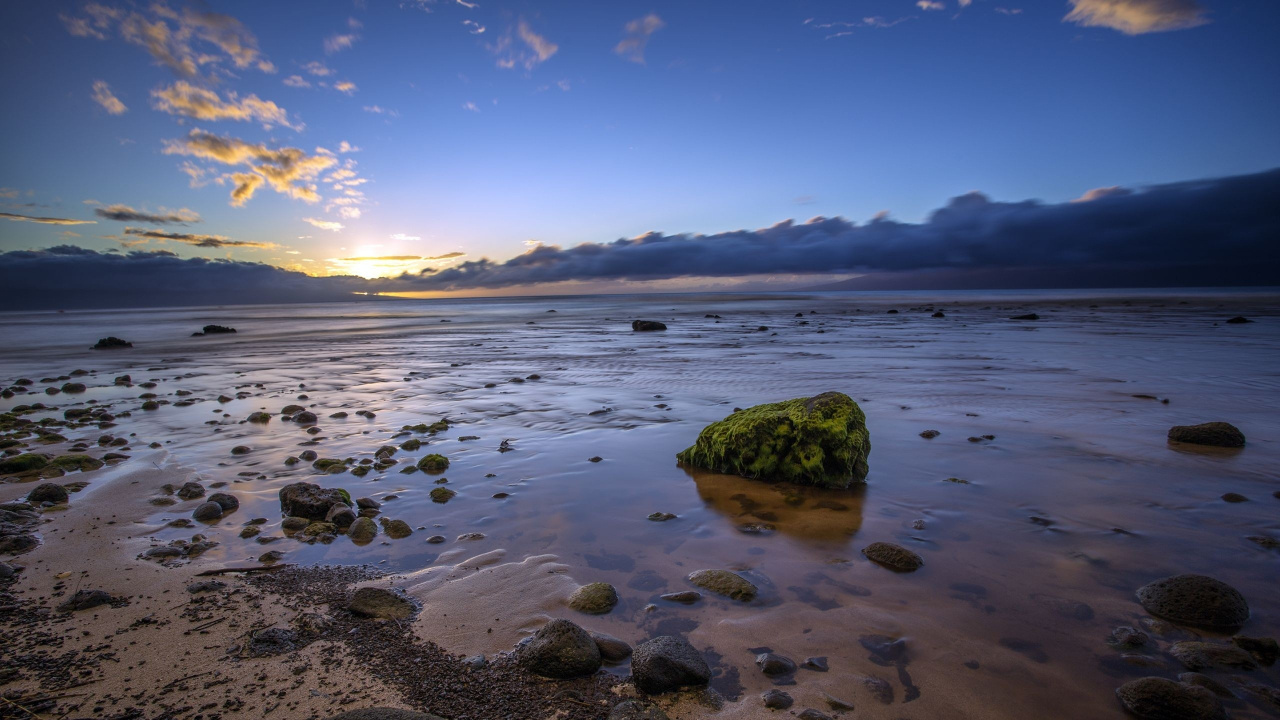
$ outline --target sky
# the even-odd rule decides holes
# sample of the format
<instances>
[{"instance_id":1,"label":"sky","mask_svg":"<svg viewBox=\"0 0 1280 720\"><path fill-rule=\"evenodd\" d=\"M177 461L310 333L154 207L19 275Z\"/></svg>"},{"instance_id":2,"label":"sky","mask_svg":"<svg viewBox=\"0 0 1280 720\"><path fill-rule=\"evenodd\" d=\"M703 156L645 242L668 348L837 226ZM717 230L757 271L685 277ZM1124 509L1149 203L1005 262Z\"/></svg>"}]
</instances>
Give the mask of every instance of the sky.
<instances>
[{"instance_id":1,"label":"sky","mask_svg":"<svg viewBox=\"0 0 1280 720\"><path fill-rule=\"evenodd\" d=\"M9 100L0 120L0 275L79 262L185 263L202 271L258 262L304 276L355 276L314 288L410 293L697 288L806 283L917 270L1136 265L1161 242L1142 213L1172 210L1186 246L1220 241L1247 258L1276 238L1280 150L1280 3L1239 0L908 0L548 3L496 0L370 0L296 3L202 2L8 2L0 5L0 91ZM1229 219L1218 217L1227 190L1254 202ZM240 268L261 283L264 269Z\"/></svg>"}]
</instances>

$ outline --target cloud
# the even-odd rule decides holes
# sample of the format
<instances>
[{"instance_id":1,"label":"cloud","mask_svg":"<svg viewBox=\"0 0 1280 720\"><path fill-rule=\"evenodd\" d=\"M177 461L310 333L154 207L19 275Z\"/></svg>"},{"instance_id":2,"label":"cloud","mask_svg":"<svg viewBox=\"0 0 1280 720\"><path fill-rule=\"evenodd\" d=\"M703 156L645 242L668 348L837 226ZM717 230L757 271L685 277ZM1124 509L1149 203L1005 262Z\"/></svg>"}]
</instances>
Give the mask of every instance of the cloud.
<instances>
[{"instance_id":1,"label":"cloud","mask_svg":"<svg viewBox=\"0 0 1280 720\"><path fill-rule=\"evenodd\" d=\"M159 63L183 78L198 78L203 67L217 68L223 60L229 59L236 69L254 68L271 74L277 69L259 50L256 37L241 23L231 16L198 10L189 6L177 12L160 2L150 5L147 11L126 11L93 3L85 5L82 16L59 15L72 36L106 39L113 31L127 42L143 48Z\"/></svg>"},{"instance_id":2,"label":"cloud","mask_svg":"<svg viewBox=\"0 0 1280 720\"><path fill-rule=\"evenodd\" d=\"M466 28L467 26L469 34L478 35L482 34L486 31L486 27L475 21L469 19L461 22Z\"/></svg>"},{"instance_id":3,"label":"cloud","mask_svg":"<svg viewBox=\"0 0 1280 720\"><path fill-rule=\"evenodd\" d=\"M193 129L186 138L165 141L163 153L183 155L231 166L247 166L260 180L248 180L246 172L231 177L238 183L233 195L233 205L242 206L264 182L277 192L311 203L319 201L320 197L312 180L338 162L333 156L321 154L309 155L298 147L270 148L235 138L219 136L200 129Z\"/></svg>"},{"instance_id":4,"label":"cloud","mask_svg":"<svg viewBox=\"0 0 1280 720\"><path fill-rule=\"evenodd\" d=\"M1071 201L1074 202L1089 202L1103 198L1129 195L1133 193L1132 190L1118 186L1110 186L1098 188L1088 190L1078 198Z\"/></svg>"},{"instance_id":5,"label":"cloud","mask_svg":"<svg viewBox=\"0 0 1280 720\"><path fill-rule=\"evenodd\" d=\"M267 127L278 125L295 129L301 129L289 122L287 112L273 102L262 100L252 94L242 99L238 99L236 92L228 91L226 100L222 99L217 92L195 86L185 81L177 81L170 87L153 90L154 108L167 113L208 121L232 120L260 122Z\"/></svg>"},{"instance_id":6,"label":"cloud","mask_svg":"<svg viewBox=\"0 0 1280 720\"><path fill-rule=\"evenodd\" d=\"M511 69L519 65L529 71L554 56L559 46L533 31L526 21L522 19L518 22L516 33L523 46L516 43L510 29L489 48L498 57L497 66L504 69Z\"/></svg>"},{"instance_id":7,"label":"cloud","mask_svg":"<svg viewBox=\"0 0 1280 720\"><path fill-rule=\"evenodd\" d=\"M205 248L242 247L248 248L271 249L280 247L273 243L266 243L247 241L238 241L219 235L177 233L139 228L127 227L123 231L125 235L148 240L172 241Z\"/></svg>"},{"instance_id":8,"label":"cloud","mask_svg":"<svg viewBox=\"0 0 1280 720\"><path fill-rule=\"evenodd\" d=\"M286 86L298 88L310 88L311 84L299 75L292 75L287 77L282 81Z\"/></svg>"},{"instance_id":9,"label":"cloud","mask_svg":"<svg viewBox=\"0 0 1280 720\"><path fill-rule=\"evenodd\" d=\"M665 24L659 16L651 13L641 18L629 21L625 27L625 38L614 47L614 52L628 61L644 65L644 52L650 37L653 33L662 28Z\"/></svg>"},{"instance_id":10,"label":"cloud","mask_svg":"<svg viewBox=\"0 0 1280 720\"><path fill-rule=\"evenodd\" d=\"M480 111L474 102L469 101L462 104L462 108L469 111L479 113Z\"/></svg>"},{"instance_id":11,"label":"cloud","mask_svg":"<svg viewBox=\"0 0 1280 720\"><path fill-rule=\"evenodd\" d=\"M733 231L710 235L666 235L654 232L636 238L564 248L541 244L504 263L483 259L440 270L429 270L400 280L423 290L450 290L522 286L565 281L650 280L696 276L715 277L785 273L898 273L931 270L997 273L1016 280L1020 273L1047 268L1083 280L1089 273L1107 271L1136 281L1147 275L1178 284L1238 284L1232 276L1280 285L1280 262L1274 259L1273 239L1280 236L1280 173L1279 169L1252 175L1158 185L1126 193L1112 191L1089 202L1042 203L1038 201L1000 202L976 192L956 197L921 223L902 223L882 216L861 225L842 218L816 218L804 223L786 221L765 229Z\"/></svg>"},{"instance_id":12,"label":"cloud","mask_svg":"<svg viewBox=\"0 0 1280 720\"><path fill-rule=\"evenodd\" d=\"M420 241L422 237L418 236L412 236L402 233L397 233L390 236L390 238L395 240L402 241Z\"/></svg>"},{"instance_id":13,"label":"cloud","mask_svg":"<svg viewBox=\"0 0 1280 720\"><path fill-rule=\"evenodd\" d=\"M326 53L331 54L336 53L342 50L351 48L356 40L361 37L356 34L335 34L323 40L323 46Z\"/></svg>"},{"instance_id":14,"label":"cloud","mask_svg":"<svg viewBox=\"0 0 1280 720\"><path fill-rule=\"evenodd\" d=\"M345 226L338 222L311 218L304 218L303 221L310 224L319 229L337 232L345 228Z\"/></svg>"},{"instance_id":15,"label":"cloud","mask_svg":"<svg viewBox=\"0 0 1280 720\"><path fill-rule=\"evenodd\" d=\"M302 66L305 71L314 76L324 77L329 76L335 73L335 71L329 68L319 61L311 61Z\"/></svg>"},{"instance_id":16,"label":"cloud","mask_svg":"<svg viewBox=\"0 0 1280 720\"><path fill-rule=\"evenodd\" d=\"M1131 35L1178 30L1196 27L1210 22L1205 11L1196 0L1068 0L1074 8L1063 20L1085 26L1107 27Z\"/></svg>"},{"instance_id":17,"label":"cloud","mask_svg":"<svg viewBox=\"0 0 1280 720\"><path fill-rule=\"evenodd\" d=\"M133 208L123 204L115 204L96 208L94 212L98 216L106 219L124 222L141 222L159 225L174 224L184 225L201 222L200 214L186 208L170 211L162 208L160 213L151 213Z\"/></svg>"},{"instance_id":18,"label":"cloud","mask_svg":"<svg viewBox=\"0 0 1280 720\"><path fill-rule=\"evenodd\" d=\"M363 106L363 111L375 114L385 114L394 117L399 117L398 111L387 109L377 105L370 106Z\"/></svg>"},{"instance_id":19,"label":"cloud","mask_svg":"<svg viewBox=\"0 0 1280 720\"><path fill-rule=\"evenodd\" d=\"M401 255L397 256L362 257L342 258L337 261L344 262L350 263L355 262L402 262L422 260L423 258L419 256Z\"/></svg>"},{"instance_id":20,"label":"cloud","mask_svg":"<svg viewBox=\"0 0 1280 720\"><path fill-rule=\"evenodd\" d=\"M2 187L0 190L0 198L5 199L13 199L18 197L20 193L18 189L6 187Z\"/></svg>"},{"instance_id":21,"label":"cloud","mask_svg":"<svg viewBox=\"0 0 1280 720\"><path fill-rule=\"evenodd\" d=\"M79 220L60 218L29 216L4 212L0 212L0 217L15 221L23 221L43 224L62 225L71 225L96 224L97 221L87 220Z\"/></svg>"},{"instance_id":22,"label":"cloud","mask_svg":"<svg viewBox=\"0 0 1280 720\"><path fill-rule=\"evenodd\" d=\"M358 89L355 83L348 81L341 81L333 85L334 89L349 95L353 95Z\"/></svg>"},{"instance_id":23,"label":"cloud","mask_svg":"<svg viewBox=\"0 0 1280 720\"><path fill-rule=\"evenodd\" d=\"M918 0L915 5L922 10L929 11L939 11L945 9L945 5L941 2L934 0Z\"/></svg>"},{"instance_id":24,"label":"cloud","mask_svg":"<svg viewBox=\"0 0 1280 720\"><path fill-rule=\"evenodd\" d=\"M341 154L358 152L362 149L355 146L344 140L339 142L338 151Z\"/></svg>"},{"instance_id":25,"label":"cloud","mask_svg":"<svg viewBox=\"0 0 1280 720\"><path fill-rule=\"evenodd\" d=\"M343 206L338 208L338 213L341 218L348 220L358 219L362 216L362 212L360 208L351 206Z\"/></svg>"},{"instance_id":26,"label":"cloud","mask_svg":"<svg viewBox=\"0 0 1280 720\"><path fill-rule=\"evenodd\" d=\"M93 82L93 88L92 99L104 108L110 115L120 115L126 112L127 108L111 91L108 83L101 80Z\"/></svg>"},{"instance_id":27,"label":"cloud","mask_svg":"<svg viewBox=\"0 0 1280 720\"><path fill-rule=\"evenodd\" d=\"M265 181L262 176L252 173L231 173L230 178L234 184L230 204L234 207L243 207Z\"/></svg>"},{"instance_id":28,"label":"cloud","mask_svg":"<svg viewBox=\"0 0 1280 720\"><path fill-rule=\"evenodd\" d=\"M465 256L467 254L463 252L455 252L446 253L441 255L425 257L420 259L432 261L451 259Z\"/></svg>"}]
</instances>

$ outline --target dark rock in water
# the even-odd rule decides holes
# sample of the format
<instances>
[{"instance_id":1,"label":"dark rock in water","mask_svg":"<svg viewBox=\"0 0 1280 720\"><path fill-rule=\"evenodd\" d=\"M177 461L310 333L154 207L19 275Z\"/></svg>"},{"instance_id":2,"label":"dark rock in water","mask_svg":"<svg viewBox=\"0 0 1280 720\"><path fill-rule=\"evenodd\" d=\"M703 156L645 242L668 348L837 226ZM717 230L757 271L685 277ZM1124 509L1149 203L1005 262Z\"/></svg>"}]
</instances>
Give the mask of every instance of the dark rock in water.
<instances>
[{"instance_id":1,"label":"dark rock in water","mask_svg":"<svg viewBox=\"0 0 1280 720\"><path fill-rule=\"evenodd\" d=\"M1226 502L1233 503L1237 503L1248 502L1248 498L1240 494L1232 492L1229 492L1222 495L1221 499Z\"/></svg>"},{"instance_id":2,"label":"dark rock in water","mask_svg":"<svg viewBox=\"0 0 1280 720\"><path fill-rule=\"evenodd\" d=\"M910 572L918 569L924 564L922 558L917 554L901 546L892 543L882 542L876 542L862 549L862 553L869 559L885 567L898 572Z\"/></svg>"},{"instance_id":3,"label":"dark rock in water","mask_svg":"<svg viewBox=\"0 0 1280 720\"><path fill-rule=\"evenodd\" d=\"M384 619L404 619L410 617L416 609L412 602L401 595L390 590L372 587L362 587L355 592L349 605L349 609L355 614L366 617Z\"/></svg>"},{"instance_id":4,"label":"dark rock in water","mask_svg":"<svg viewBox=\"0 0 1280 720\"><path fill-rule=\"evenodd\" d=\"M655 705L637 700L626 700L614 706L607 717L607 720L669 720L668 715Z\"/></svg>"},{"instance_id":5,"label":"dark rock in water","mask_svg":"<svg viewBox=\"0 0 1280 720\"><path fill-rule=\"evenodd\" d=\"M66 489L61 485L54 483L45 483L35 487L27 496L27 501L31 503L42 503L46 502L55 503L63 503L68 501L69 495Z\"/></svg>"},{"instance_id":6,"label":"dark rock in water","mask_svg":"<svg viewBox=\"0 0 1280 720\"><path fill-rule=\"evenodd\" d=\"M221 334L236 333L236 329L218 325L207 325L202 328L202 333L206 335L217 334Z\"/></svg>"},{"instance_id":7,"label":"dark rock in water","mask_svg":"<svg viewBox=\"0 0 1280 720\"><path fill-rule=\"evenodd\" d=\"M790 659L772 652L767 652L759 654L755 659L756 666L766 675L771 676L785 675L796 671L796 664Z\"/></svg>"},{"instance_id":8,"label":"dark rock in water","mask_svg":"<svg viewBox=\"0 0 1280 720\"><path fill-rule=\"evenodd\" d=\"M253 631L244 647L245 654L256 657L271 656L287 653L298 649L299 639L295 631L287 628L273 627Z\"/></svg>"},{"instance_id":9,"label":"dark rock in water","mask_svg":"<svg viewBox=\"0 0 1280 720\"><path fill-rule=\"evenodd\" d=\"M446 542L446 537L439 535L435 535L428 538L425 542L432 544L440 544Z\"/></svg>"},{"instance_id":10,"label":"dark rock in water","mask_svg":"<svg viewBox=\"0 0 1280 720\"><path fill-rule=\"evenodd\" d=\"M347 532L349 538L354 542L358 544L364 544L372 541L378 533L377 526L372 519L365 517L359 517L352 522Z\"/></svg>"},{"instance_id":11,"label":"dark rock in water","mask_svg":"<svg viewBox=\"0 0 1280 720\"><path fill-rule=\"evenodd\" d=\"M753 600L758 592L756 586L735 573L725 570L708 569L696 571L688 576L689 581L698 586L715 593L746 602Z\"/></svg>"},{"instance_id":12,"label":"dark rock in water","mask_svg":"<svg viewBox=\"0 0 1280 720\"><path fill-rule=\"evenodd\" d=\"M1119 626L1112 631L1108 639L1108 643L1119 648L1126 649L1135 649L1146 645L1149 639L1149 635L1130 626Z\"/></svg>"},{"instance_id":13,"label":"dark rock in water","mask_svg":"<svg viewBox=\"0 0 1280 720\"><path fill-rule=\"evenodd\" d=\"M852 482L865 482L870 443L863 413L854 401L842 393L828 392L812 397L755 406L735 413L704 428L694 445L678 454L677 459L683 464L750 478L784 481L833 488L846 488Z\"/></svg>"},{"instance_id":14,"label":"dark rock in water","mask_svg":"<svg viewBox=\"0 0 1280 720\"><path fill-rule=\"evenodd\" d=\"M1222 698L1234 698L1235 696L1229 689L1217 681L1205 675L1195 672L1186 672L1178 675L1178 680L1184 684L1196 686L1209 690L1215 695Z\"/></svg>"},{"instance_id":15,"label":"dark rock in water","mask_svg":"<svg viewBox=\"0 0 1280 720\"><path fill-rule=\"evenodd\" d=\"M337 528L345 528L351 526L357 519L356 513L348 506L344 503L339 503L330 507L329 511L326 513L325 522L333 523Z\"/></svg>"},{"instance_id":16,"label":"dark rock in water","mask_svg":"<svg viewBox=\"0 0 1280 720\"><path fill-rule=\"evenodd\" d=\"M234 511L239 508L239 502L237 498L227 493L215 493L209 496L209 501L216 503L221 507L224 513Z\"/></svg>"},{"instance_id":17,"label":"dark rock in water","mask_svg":"<svg viewBox=\"0 0 1280 720\"><path fill-rule=\"evenodd\" d=\"M196 521L209 521L216 520L222 517L224 511L222 507L219 503L211 501L206 501L200 505L193 511L192 516Z\"/></svg>"},{"instance_id":18,"label":"dark rock in water","mask_svg":"<svg viewBox=\"0 0 1280 720\"><path fill-rule=\"evenodd\" d=\"M1238 647L1248 652L1263 666L1272 666L1280 657L1280 646L1274 638L1256 638L1239 635L1232 637L1232 642Z\"/></svg>"},{"instance_id":19,"label":"dark rock in water","mask_svg":"<svg viewBox=\"0 0 1280 720\"><path fill-rule=\"evenodd\" d=\"M889 705L893 703L894 695L894 690L892 685L887 681L881 678L874 676L866 676L861 678L863 686L868 690L872 697L882 704Z\"/></svg>"},{"instance_id":20,"label":"dark rock in water","mask_svg":"<svg viewBox=\"0 0 1280 720\"><path fill-rule=\"evenodd\" d=\"M635 320L632 324L633 331L662 331L667 329L667 327L664 323L657 321Z\"/></svg>"},{"instance_id":21,"label":"dark rock in water","mask_svg":"<svg viewBox=\"0 0 1280 720\"><path fill-rule=\"evenodd\" d=\"M1210 422L1191 426L1176 426L1171 428L1168 433L1168 441L1220 447L1237 448L1245 446L1245 437L1239 429L1228 423L1222 422Z\"/></svg>"},{"instance_id":22,"label":"dark rock in water","mask_svg":"<svg viewBox=\"0 0 1280 720\"><path fill-rule=\"evenodd\" d=\"M231 455L243 455L248 454L252 452L252 448L248 446L241 445L231 448Z\"/></svg>"},{"instance_id":23,"label":"dark rock in water","mask_svg":"<svg viewBox=\"0 0 1280 720\"><path fill-rule=\"evenodd\" d=\"M201 484L194 482L185 482L182 486L176 493L178 497L184 500L191 500L205 496L205 489Z\"/></svg>"},{"instance_id":24,"label":"dark rock in water","mask_svg":"<svg viewBox=\"0 0 1280 720\"><path fill-rule=\"evenodd\" d=\"M319 421L315 413L305 410L292 415L292 421L299 424L314 424Z\"/></svg>"},{"instance_id":25,"label":"dark rock in water","mask_svg":"<svg viewBox=\"0 0 1280 720\"><path fill-rule=\"evenodd\" d=\"M356 498L356 506L360 509L380 509L381 504L371 498L364 497L364 498Z\"/></svg>"},{"instance_id":26,"label":"dark rock in water","mask_svg":"<svg viewBox=\"0 0 1280 720\"><path fill-rule=\"evenodd\" d=\"M10 554L15 555L27 552L37 547L40 543L34 536L26 534L16 534L0 537L0 554Z\"/></svg>"},{"instance_id":27,"label":"dark rock in water","mask_svg":"<svg viewBox=\"0 0 1280 720\"><path fill-rule=\"evenodd\" d=\"M0 459L0 473L9 474L23 473L44 468L49 462L49 456L33 453L24 453L15 456L11 456Z\"/></svg>"},{"instance_id":28,"label":"dark rock in water","mask_svg":"<svg viewBox=\"0 0 1280 720\"><path fill-rule=\"evenodd\" d=\"M281 508L286 515L305 518L311 520L323 521L331 507L336 504L350 504L350 497L345 491L335 488L323 489L318 485L300 482L287 485L280 490Z\"/></svg>"},{"instance_id":29,"label":"dark rock in water","mask_svg":"<svg viewBox=\"0 0 1280 720\"><path fill-rule=\"evenodd\" d=\"M806 669L807 669L819 672L827 672L829 668L826 656L807 657L802 665Z\"/></svg>"},{"instance_id":30,"label":"dark rock in water","mask_svg":"<svg viewBox=\"0 0 1280 720\"><path fill-rule=\"evenodd\" d=\"M443 455L433 453L426 456L420 460L417 464L418 469L425 472L436 473L442 472L449 467L449 460Z\"/></svg>"},{"instance_id":31,"label":"dark rock in water","mask_svg":"<svg viewBox=\"0 0 1280 720\"><path fill-rule=\"evenodd\" d=\"M1193 574L1183 574L1155 581L1139 589L1137 596L1144 609L1156 616L1181 624L1212 630L1233 630L1243 625L1249 616L1249 607L1244 597L1232 587L1211 577Z\"/></svg>"},{"instance_id":32,"label":"dark rock in water","mask_svg":"<svg viewBox=\"0 0 1280 720\"><path fill-rule=\"evenodd\" d=\"M676 518L677 516L671 513L658 511L647 516L648 521L663 522Z\"/></svg>"},{"instance_id":33,"label":"dark rock in water","mask_svg":"<svg viewBox=\"0 0 1280 720\"><path fill-rule=\"evenodd\" d=\"M282 522L282 529L286 531L296 532L305 529L311 522L309 519L301 517L286 517Z\"/></svg>"},{"instance_id":34,"label":"dark rock in water","mask_svg":"<svg viewBox=\"0 0 1280 720\"><path fill-rule=\"evenodd\" d=\"M589 614L605 614L612 610L619 600L616 590L611 584L603 582L593 582L578 588L571 596L567 602L572 609Z\"/></svg>"},{"instance_id":35,"label":"dark rock in water","mask_svg":"<svg viewBox=\"0 0 1280 720\"><path fill-rule=\"evenodd\" d=\"M771 689L761 694L761 700L766 708L776 710L785 710L792 706L793 700L791 696L787 693L777 689Z\"/></svg>"},{"instance_id":36,"label":"dark rock in water","mask_svg":"<svg viewBox=\"0 0 1280 720\"><path fill-rule=\"evenodd\" d=\"M597 646L604 661L618 663L631 656L633 651L630 645L624 641L608 634L597 632L590 633Z\"/></svg>"},{"instance_id":37,"label":"dark rock in water","mask_svg":"<svg viewBox=\"0 0 1280 720\"><path fill-rule=\"evenodd\" d=\"M456 496L456 492L450 489L443 487L436 487L431 490L429 494L432 501L438 503L446 503L451 499Z\"/></svg>"},{"instance_id":38,"label":"dark rock in water","mask_svg":"<svg viewBox=\"0 0 1280 720\"><path fill-rule=\"evenodd\" d=\"M1191 671L1219 668L1233 668L1251 670L1257 667L1251 655L1237 646L1197 641L1184 641L1175 643L1169 648L1169 652Z\"/></svg>"},{"instance_id":39,"label":"dark rock in water","mask_svg":"<svg viewBox=\"0 0 1280 720\"><path fill-rule=\"evenodd\" d=\"M517 652L517 662L525 670L544 677L559 679L565 679L594 674L601 667L601 654L595 641L588 632L570 621L563 619L554 619L538 630L527 643L521 646Z\"/></svg>"},{"instance_id":40,"label":"dark rock in water","mask_svg":"<svg viewBox=\"0 0 1280 720\"><path fill-rule=\"evenodd\" d=\"M681 591L661 595L660 598L664 600L686 604L691 604L696 602L702 598L702 594L695 591Z\"/></svg>"},{"instance_id":41,"label":"dark rock in water","mask_svg":"<svg viewBox=\"0 0 1280 720\"><path fill-rule=\"evenodd\" d=\"M270 422L271 416L269 413L261 411L257 411L250 414L247 418L247 422L260 424Z\"/></svg>"},{"instance_id":42,"label":"dark rock in water","mask_svg":"<svg viewBox=\"0 0 1280 720\"><path fill-rule=\"evenodd\" d=\"M839 712L852 711L855 709L853 703L833 696L826 693L822 693L823 698L831 710Z\"/></svg>"},{"instance_id":43,"label":"dark rock in water","mask_svg":"<svg viewBox=\"0 0 1280 720\"><path fill-rule=\"evenodd\" d=\"M1255 322L1242 316L1236 316L1224 321L1228 324L1243 324Z\"/></svg>"},{"instance_id":44,"label":"dark rock in water","mask_svg":"<svg viewBox=\"0 0 1280 720\"><path fill-rule=\"evenodd\" d=\"M833 720L830 716L815 709L809 708L801 712L797 717L800 720ZM888 312L897 312L895 309Z\"/></svg>"},{"instance_id":45,"label":"dark rock in water","mask_svg":"<svg viewBox=\"0 0 1280 720\"><path fill-rule=\"evenodd\" d=\"M711 672L704 658L687 640L670 636L659 636L638 646L632 656L632 675L637 688L647 694L659 694L689 686L705 686L710 682Z\"/></svg>"},{"instance_id":46,"label":"dark rock in water","mask_svg":"<svg viewBox=\"0 0 1280 720\"><path fill-rule=\"evenodd\" d=\"M919 435L925 439L932 439L942 434L936 430L929 429L929 430L922 431Z\"/></svg>"},{"instance_id":47,"label":"dark rock in water","mask_svg":"<svg viewBox=\"0 0 1280 720\"><path fill-rule=\"evenodd\" d=\"M1008 319L1015 320L1030 320L1034 321L1039 319L1038 315L1034 313L1025 314L1011 317Z\"/></svg>"},{"instance_id":48,"label":"dark rock in water","mask_svg":"<svg viewBox=\"0 0 1280 720\"><path fill-rule=\"evenodd\" d=\"M1127 710L1142 720L1224 720L1226 715L1218 698L1210 691L1202 687L1188 685L1157 677L1145 677L1125 684L1116 690L1116 695Z\"/></svg>"},{"instance_id":49,"label":"dark rock in water","mask_svg":"<svg viewBox=\"0 0 1280 720\"><path fill-rule=\"evenodd\" d=\"M404 709L381 707L373 707L347 711L331 717L326 720L444 720L438 716Z\"/></svg>"},{"instance_id":50,"label":"dark rock in water","mask_svg":"<svg viewBox=\"0 0 1280 720\"><path fill-rule=\"evenodd\" d=\"M79 590L70 598L58 606L58 610L64 612L71 612L89 609L114 602L115 598L105 591L101 590Z\"/></svg>"},{"instance_id":51,"label":"dark rock in water","mask_svg":"<svg viewBox=\"0 0 1280 720\"><path fill-rule=\"evenodd\" d=\"M931 317L936 318L944 318L945 316L944 312L940 311L937 311L933 313Z\"/></svg>"},{"instance_id":52,"label":"dark rock in water","mask_svg":"<svg viewBox=\"0 0 1280 720\"><path fill-rule=\"evenodd\" d=\"M111 349L132 348L133 344L129 342L113 336L99 339L95 345L90 349Z\"/></svg>"},{"instance_id":53,"label":"dark rock in water","mask_svg":"<svg viewBox=\"0 0 1280 720\"><path fill-rule=\"evenodd\" d=\"M405 521L396 519L388 519L384 518L382 521L382 526L385 533L392 539L402 539L412 534L412 529Z\"/></svg>"}]
</instances>

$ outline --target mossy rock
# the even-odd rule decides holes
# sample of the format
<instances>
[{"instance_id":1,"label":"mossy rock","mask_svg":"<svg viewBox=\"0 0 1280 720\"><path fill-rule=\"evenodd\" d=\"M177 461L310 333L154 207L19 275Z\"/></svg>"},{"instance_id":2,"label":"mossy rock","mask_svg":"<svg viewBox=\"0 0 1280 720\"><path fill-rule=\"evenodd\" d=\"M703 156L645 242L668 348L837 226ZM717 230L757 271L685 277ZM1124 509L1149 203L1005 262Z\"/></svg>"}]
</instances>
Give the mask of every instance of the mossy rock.
<instances>
[{"instance_id":1,"label":"mossy rock","mask_svg":"<svg viewBox=\"0 0 1280 720\"><path fill-rule=\"evenodd\" d=\"M99 469L105 465L103 461L88 455L78 454L58 456L52 460L51 464L65 470L72 470L89 471Z\"/></svg>"},{"instance_id":2,"label":"mossy rock","mask_svg":"<svg viewBox=\"0 0 1280 720\"><path fill-rule=\"evenodd\" d=\"M443 487L435 487L430 492L431 500L437 503L445 503L456 496L456 492L450 489Z\"/></svg>"},{"instance_id":3,"label":"mossy rock","mask_svg":"<svg viewBox=\"0 0 1280 720\"><path fill-rule=\"evenodd\" d=\"M449 467L449 461L445 456L435 453L423 457L416 465L421 470L428 472L442 472Z\"/></svg>"},{"instance_id":4,"label":"mossy rock","mask_svg":"<svg viewBox=\"0 0 1280 720\"><path fill-rule=\"evenodd\" d=\"M312 467L327 473L339 473L344 472L346 468L346 464L345 460L332 458L319 458L313 462Z\"/></svg>"},{"instance_id":5,"label":"mossy rock","mask_svg":"<svg viewBox=\"0 0 1280 720\"><path fill-rule=\"evenodd\" d=\"M337 527L333 523L316 521L309 524L303 529L303 534L310 537L325 534L337 534Z\"/></svg>"},{"instance_id":6,"label":"mossy rock","mask_svg":"<svg viewBox=\"0 0 1280 720\"><path fill-rule=\"evenodd\" d=\"M603 582L593 582L578 588L570 597L568 603L572 609L589 614L605 614L612 610L619 600L616 590L611 584Z\"/></svg>"},{"instance_id":7,"label":"mossy rock","mask_svg":"<svg viewBox=\"0 0 1280 720\"><path fill-rule=\"evenodd\" d=\"M734 599L748 602L754 599L758 591L756 586L744 578L728 570L708 569L697 571L689 575L687 579L692 583L709 591Z\"/></svg>"},{"instance_id":8,"label":"mossy rock","mask_svg":"<svg viewBox=\"0 0 1280 720\"><path fill-rule=\"evenodd\" d=\"M681 464L755 479L790 482L832 488L846 488L853 482L864 482L868 471L869 437L864 414L853 400L842 393L828 392L812 397L755 406L735 413L703 429L695 444L676 456Z\"/></svg>"},{"instance_id":9,"label":"mossy rock","mask_svg":"<svg viewBox=\"0 0 1280 720\"><path fill-rule=\"evenodd\" d=\"M34 453L25 453L0 460L0 473L13 474L43 469L50 462L47 456Z\"/></svg>"},{"instance_id":10,"label":"mossy rock","mask_svg":"<svg viewBox=\"0 0 1280 720\"><path fill-rule=\"evenodd\" d=\"M420 440L415 438L411 438L400 445L400 449L401 449L407 452L413 452L419 450L422 444Z\"/></svg>"},{"instance_id":11,"label":"mossy rock","mask_svg":"<svg viewBox=\"0 0 1280 720\"><path fill-rule=\"evenodd\" d=\"M412 535L412 529L405 521L397 519L393 520L388 520L384 518L382 521L382 526L385 533L393 539L401 539Z\"/></svg>"},{"instance_id":12,"label":"mossy rock","mask_svg":"<svg viewBox=\"0 0 1280 720\"><path fill-rule=\"evenodd\" d=\"M145 411L149 411L158 410L161 404L153 400L148 400L142 404L141 409Z\"/></svg>"},{"instance_id":13,"label":"mossy rock","mask_svg":"<svg viewBox=\"0 0 1280 720\"><path fill-rule=\"evenodd\" d=\"M372 519L365 517L358 517L348 529L347 533L351 540L358 544L366 544L371 542L378 533L377 526Z\"/></svg>"}]
</instances>

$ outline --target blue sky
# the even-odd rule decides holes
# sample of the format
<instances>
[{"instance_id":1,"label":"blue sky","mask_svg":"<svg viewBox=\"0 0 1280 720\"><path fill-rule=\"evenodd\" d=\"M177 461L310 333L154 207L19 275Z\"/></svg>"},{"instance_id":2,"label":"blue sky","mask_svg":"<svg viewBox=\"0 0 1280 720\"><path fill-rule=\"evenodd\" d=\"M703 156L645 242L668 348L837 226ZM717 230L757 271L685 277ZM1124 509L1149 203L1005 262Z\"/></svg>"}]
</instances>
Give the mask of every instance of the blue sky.
<instances>
[{"instance_id":1,"label":"blue sky","mask_svg":"<svg viewBox=\"0 0 1280 720\"><path fill-rule=\"evenodd\" d=\"M0 212L95 223L0 222L0 251L74 244L98 250L168 250L181 255L261 261L318 274L387 274L484 258L505 261L539 243L567 247L654 232L708 234L823 216L865 221L880 212L912 223L972 189L999 200L1069 201L1096 187L1144 185L1256 172L1280 165L1280 3L1245 0L1030 0L653 3L413 2L214 2L203 4L9 2L0 7L0 85L9 101L0 121L4 161L0 169ZM292 162L276 186L255 167ZM253 184L251 196L232 206L236 174ZM170 40L148 46L141 31L162 25ZM96 212L117 204L138 213L116 221ZM236 146L216 157L208 148L221 139ZM342 258L393 257L422 259L342 262Z\"/></svg>"}]
</instances>

